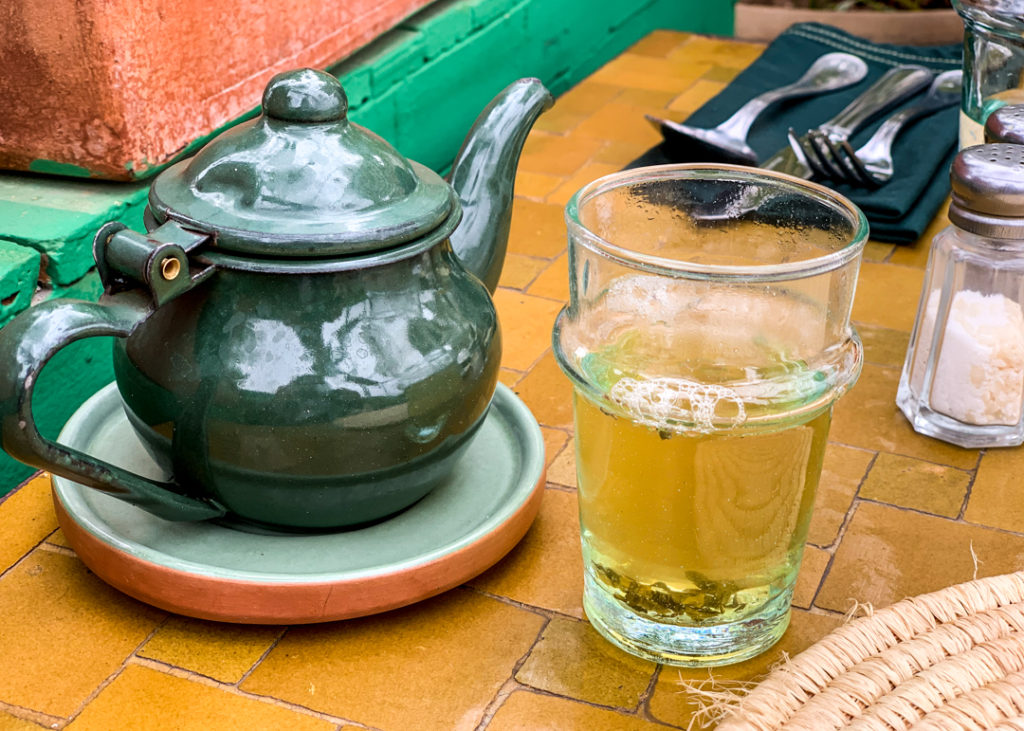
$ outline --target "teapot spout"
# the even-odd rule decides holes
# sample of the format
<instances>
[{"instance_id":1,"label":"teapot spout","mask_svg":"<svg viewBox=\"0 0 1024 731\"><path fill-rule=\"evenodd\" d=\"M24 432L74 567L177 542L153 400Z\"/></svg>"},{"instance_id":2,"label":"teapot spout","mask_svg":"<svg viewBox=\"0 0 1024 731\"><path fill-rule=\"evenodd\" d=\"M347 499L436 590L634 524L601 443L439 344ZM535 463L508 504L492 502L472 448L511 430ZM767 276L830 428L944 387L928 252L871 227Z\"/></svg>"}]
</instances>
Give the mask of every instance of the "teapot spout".
<instances>
[{"instance_id":1,"label":"teapot spout","mask_svg":"<svg viewBox=\"0 0 1024 731\"><path fill-rule=\"evenodd\" d=\"M449 179L458 196L465 213L462 223L451 236L452 246L466 268L482 280L492 294L496 288L505 257L511 218L515 173L523 145L530 129L539 115L553 104L553 96L537 78L517 80L495 97L476 120L453 164Z\"/></svg>"}]
</instances>

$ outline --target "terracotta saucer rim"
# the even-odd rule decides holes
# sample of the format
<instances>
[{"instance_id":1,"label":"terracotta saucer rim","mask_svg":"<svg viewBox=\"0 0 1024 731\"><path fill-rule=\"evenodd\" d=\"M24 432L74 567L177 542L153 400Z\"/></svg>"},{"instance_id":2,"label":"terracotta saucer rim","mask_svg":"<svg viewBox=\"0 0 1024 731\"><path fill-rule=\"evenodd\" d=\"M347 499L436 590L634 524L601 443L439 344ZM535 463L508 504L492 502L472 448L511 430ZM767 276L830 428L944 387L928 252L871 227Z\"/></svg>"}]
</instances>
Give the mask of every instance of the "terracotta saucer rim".
<instances>
[{"instance_id":1,"label":"terracotta saucer rim","mask_svg":"<svg viewBox=\"0 0 1024 731\"><path fill-rule=\"evenodd\" d=\"M137 563L209 579L213 582L248 583L261 586L298 587L316 585L337 585L418 570L430 565L447 560L501 532L521 518L523 509L531 506L535 508L514 542L504 550L509 551L529 526L539 508L538 493L543 491L545 480L545 449L540 427L524 403L505 385L497 384L492 411L499 413L509 427L515 449L522 460L520 469L509 480L512 484L496 510L454 540L417 555L374 566L301 574L213 566L177 557L170 553L126 539L102 519L81 497L88 488L66 478L53 476L54 499L68 526L65 532L76 535L80 544L88 539L125 555ZM105 408L114 416L120 403L115 383L101 389L82 405L63 430L59 439L73 446L83 438L83 425L88 422L90 413Z\"/></svg>"},{"instance_id":2,"label":"terracotta saucer rim","mask_svg":"<svg viewBox=\"0 0 1024 731\"><path fill-rule=\"evenodd\" d=\"M452 552L407 569L334 581L313 581L301 583L263 582L196 574L141 559L103 541L78 524L61 502L54 488L53 499L59 525L81 560L103 580L133 598L167 611L206 620L248 624L307 624L358 618L405 607L443 593L474 578L498 562L514 548L529 529L539 510L546 482L546 468L542 470L528 496L498 529Z\"/></svg>"},{"instance_id":3,"label":"terracotta saucer rim","mask_svg":"<svg viewBox=\"0 0 1024 731\"><path fill-rule=\"evenodd\" d=\"M77 524L99 539L128 554L156 565L167 565L162 559L171 559L174 568L193 573L231 580L247 580L260 583L305 584L318 581L332 582L378 575L382 571L398 571L413 568L472 544L501 526L529 496L535 488L534 479L527 480L522 477L544 473L545 467L543 436L533 415L521 400L504 384L498 382L490 410L504 414L507 421L522 428L515 430L524 462L520 478L504 503L503 507L457 539L436 547L432 551L390 564L336 572L309 573L299 576L284 573L226 569L180 558L128 540L105 525L89 519L97 517L95 511L80 498L88 489L69 479L54 475L53 482L55 493ZM83 427L95 410L107 409L114 413L121 405L116 383L110 383L89 398L68 420L57 441L76 447ZM296 535L303 539L329 538L332 534L311 535ZM231 530L217 526L216 530Z\"/></svg>"}]
</instances>

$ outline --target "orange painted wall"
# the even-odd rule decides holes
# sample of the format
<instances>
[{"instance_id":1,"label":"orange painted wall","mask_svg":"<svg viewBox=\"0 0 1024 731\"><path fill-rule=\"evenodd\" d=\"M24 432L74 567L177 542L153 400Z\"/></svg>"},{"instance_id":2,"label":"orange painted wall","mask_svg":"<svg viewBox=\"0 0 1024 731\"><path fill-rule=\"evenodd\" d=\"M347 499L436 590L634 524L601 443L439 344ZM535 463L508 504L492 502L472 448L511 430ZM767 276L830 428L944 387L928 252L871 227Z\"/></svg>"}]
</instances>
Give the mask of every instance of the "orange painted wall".
<instances>
[{"instance_id":1,"label":"orange painted wall","mask_svg":"<svg viewBox=\"0 0 1024 731\"><path fill-rule=\"evenodd\" d=\"M431 0L341 0L331 3L304 0L66 0L6 0L0 6L0 168L54 172L63 164L85 169L64 171L116 179L143 177L147 169L168 161L185 145L252 108L268 78L279 71L300 66L321 67L345 57Z\"/></svg>"}]
</instances>

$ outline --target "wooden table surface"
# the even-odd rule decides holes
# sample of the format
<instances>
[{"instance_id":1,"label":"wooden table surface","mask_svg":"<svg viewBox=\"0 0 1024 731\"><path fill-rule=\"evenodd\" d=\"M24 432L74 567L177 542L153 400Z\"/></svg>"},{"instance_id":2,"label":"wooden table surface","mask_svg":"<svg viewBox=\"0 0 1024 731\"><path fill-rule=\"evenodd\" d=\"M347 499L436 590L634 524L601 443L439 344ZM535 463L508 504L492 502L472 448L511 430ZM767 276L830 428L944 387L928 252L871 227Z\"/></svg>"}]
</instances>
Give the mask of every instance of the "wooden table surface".
<instances>
[{"instance_id":1,"label":"wooden table surface","mask_svg":"<svg viewBox=\"0 0 1024 731\"><path fill-rule=\"evenodd\" d=\"M569 295L562 206L580 185L619 168L658 140L643 118L645 111L683 118L713 95L762 51L760 45L656 31L563 96L532 132L521 161L509 257L496 298L505 337L502 380L516 391L541 423L549 461L548 482L539 516L521 543L497 565L463 586L415 606L369 618L294 628L239 626L186 619L146 606L111 589L86 569L56 529L47 475L37 476L0 501L0 729L348 729L630 729L687 728L696 705L683 683L708 678L708 672L661 667L626 655L602 640L583 618L570 389L550 353L550 325ZM915 434L893 402L917 302L930 239L947 222L941 213L917 246L867 245L853 317L866 345L866 364L858 384L836 407L822 481L796 594L792 625L780 644L759 658L712 672L716 679L754 679L785 654L798 652L838 625L855 601L883 606L905 597L1024 566L1024 492L1016 488L1024 463L1022 450L964 450Z\"/></svg>"}]
</instances>

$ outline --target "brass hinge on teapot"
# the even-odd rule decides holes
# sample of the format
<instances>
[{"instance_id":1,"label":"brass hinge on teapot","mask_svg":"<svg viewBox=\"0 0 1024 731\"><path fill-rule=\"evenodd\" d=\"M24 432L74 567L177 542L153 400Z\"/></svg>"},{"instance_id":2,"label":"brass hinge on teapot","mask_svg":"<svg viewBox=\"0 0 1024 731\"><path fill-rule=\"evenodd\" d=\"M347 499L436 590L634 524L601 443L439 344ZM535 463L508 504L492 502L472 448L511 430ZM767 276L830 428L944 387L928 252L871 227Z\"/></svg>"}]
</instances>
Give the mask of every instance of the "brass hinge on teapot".
<instances>
[{"instance_id":1,"label":"brass hinge on teapot","mask_svg":"<svg viewBox=\"0 0 1024 731\"><path fill-rule=\"evenodd\" d=\"M117 222L110 222L101 227L94 238L93 251L98 271L105 289L111 293L136 289L140 283L147 287L152 296L154 304L158 307L188 291L212 274L215 267L210 266L194 269L187 254L213 238L210 234L190 230L173 221L168 221L146 235L140 234Z\"/></svg>"}]
</instances>

